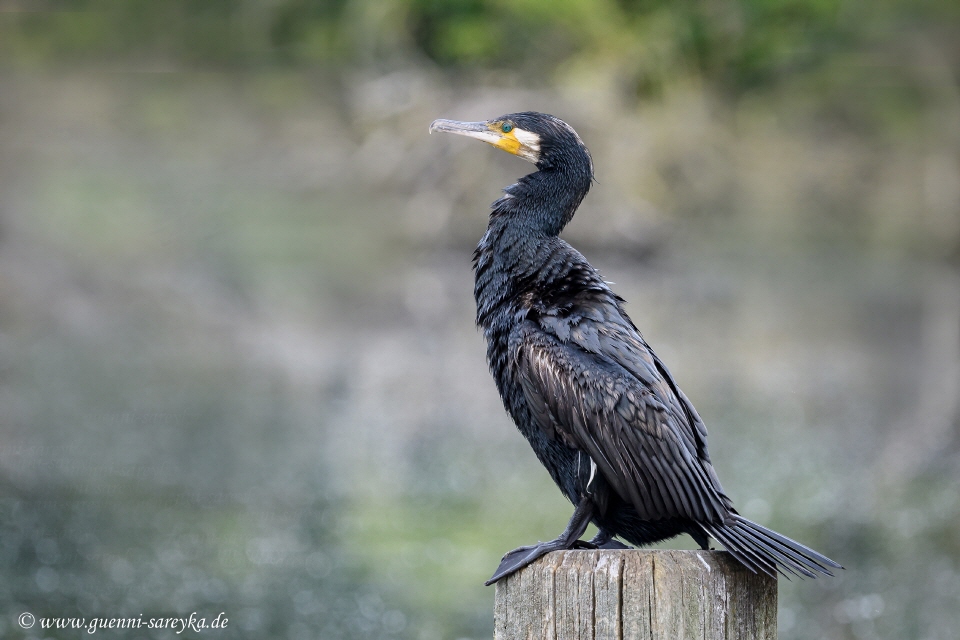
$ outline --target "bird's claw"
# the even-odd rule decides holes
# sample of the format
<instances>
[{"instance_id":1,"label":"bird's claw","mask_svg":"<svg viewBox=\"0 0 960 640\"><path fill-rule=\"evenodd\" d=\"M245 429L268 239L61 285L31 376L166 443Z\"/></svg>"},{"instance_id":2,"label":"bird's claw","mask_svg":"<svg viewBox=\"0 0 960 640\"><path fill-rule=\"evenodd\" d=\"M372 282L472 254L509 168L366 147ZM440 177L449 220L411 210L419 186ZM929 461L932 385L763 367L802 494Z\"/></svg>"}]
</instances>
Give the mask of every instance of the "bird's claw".
<instances>
[{"instance_id":1,"label":"bird's claw","mask_svg":"<svg viewBox=\"0 0 960 640\"><path fill-rule=\"evenodd\" d=\"M634 548L617 541L612 534L606 531L601 531L589 541L593 546L593 548L611 550L628 550Z\"/></svg>"},{"instance_id":2,"label":"bird's claw","mask_svg":"<svg viewBox=\"0 0 960 640\"><path fill-rule=\"evenodd\" d=\"M611 550L625 550L634 549L634 547L624 544L619 541L615 539L611 539L604 542L598 544L594 544L594 548L600 549Z\"/></svg>"}]
</instances>

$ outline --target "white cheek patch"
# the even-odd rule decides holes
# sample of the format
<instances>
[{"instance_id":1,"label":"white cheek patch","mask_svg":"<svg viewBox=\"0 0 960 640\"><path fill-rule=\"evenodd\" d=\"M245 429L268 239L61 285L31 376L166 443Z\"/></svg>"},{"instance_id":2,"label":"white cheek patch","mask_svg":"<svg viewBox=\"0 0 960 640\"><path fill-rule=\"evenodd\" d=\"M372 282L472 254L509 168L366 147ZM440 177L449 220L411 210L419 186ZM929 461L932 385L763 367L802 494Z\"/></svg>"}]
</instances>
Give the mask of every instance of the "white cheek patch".
<instances>
[{"instance_id":1,"label":"white cheek patch","mask_svg":"<svg viewBox=\"0 0 960 640\"><path fill-rule=\"evenodd\" d=\"M512 132L520 146L516 155L536 164L539 160L540 154L540 136L535 133L515 127Z\"/></svg>"},{"instance_id":2,"label":"white cheek patch","mask_svg":"<svg viewBox=\"0 0 960 640\"><path fill-rule=\"evenodd\" d=\"M538 152L540 151L540 137L538 134L518 128L514 128L513 132L519 142L524 146L533 151Z\"/></svg>"}]
</instances>

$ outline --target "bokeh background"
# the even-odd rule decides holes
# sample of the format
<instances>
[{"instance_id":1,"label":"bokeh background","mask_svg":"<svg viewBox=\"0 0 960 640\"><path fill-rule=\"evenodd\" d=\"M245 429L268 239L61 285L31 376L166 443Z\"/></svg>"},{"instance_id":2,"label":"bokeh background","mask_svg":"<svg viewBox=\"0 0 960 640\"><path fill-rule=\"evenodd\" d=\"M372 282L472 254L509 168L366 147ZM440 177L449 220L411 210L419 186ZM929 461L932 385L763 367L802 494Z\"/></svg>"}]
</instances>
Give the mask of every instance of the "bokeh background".
<instances>
[{"instance_id":1,"label":"bokeh background","mask_svg":"<svg viewBox=\"0 0 960 640\"><path fill-rule=\"evenodd\" d=\"M0 637L77 639L82 633L21 629L16 616L227 615L230 624L216 638L450 639L491 637L493 589L481 586L505 550L558 534L571 512L504 413L486 370L482 338L473 327L471 249L485 227L488 203L530 166L470 140L426 134L434 117L475 120L533 108L572 122L592 151L598 182L565 235L615 284L633 318L706 418L717 471L743 513L835 557L849 568L834 580L781 582L780 638L955 638L960 620L960 5L953 0L597 0L379 0L0 0Z\"/></svg>"}]
</instances>

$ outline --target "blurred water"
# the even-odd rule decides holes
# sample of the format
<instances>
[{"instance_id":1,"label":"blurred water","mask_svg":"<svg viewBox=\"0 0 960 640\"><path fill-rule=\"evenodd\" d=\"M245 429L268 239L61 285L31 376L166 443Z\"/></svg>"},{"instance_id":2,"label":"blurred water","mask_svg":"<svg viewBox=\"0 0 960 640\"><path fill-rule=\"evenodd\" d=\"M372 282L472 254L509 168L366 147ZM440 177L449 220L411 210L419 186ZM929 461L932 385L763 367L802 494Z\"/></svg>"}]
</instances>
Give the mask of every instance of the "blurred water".
<instances>
[{"instance_id":1,"label":"blurred water","mask_svg":"<svg viewBox=\"0 0 960 640\"><path fill-rule=\"evenodd\" d=\"M0 78L0 394L2 405L0 464L0 636L41 638L17 626L15 616L126 616L225 612L231 622L222 637L420 638L489 637L493 591L480 586L505 550L559 533L570 512L504 414L484 365L482 340L473 327L471 244L484 230L486 202L527 167L489 150L425 137L432 117L487 117L512 100L587 110L555 96L430 94L430 82L395 77L351 85L267 73L234 77L175 74ZM592 117L582 133L594 150L599 182L568 234L627 300L630 313L697 405L711 429L711 451L723 482L743 512L836 558L850 568L836 580L785 584L781 588L781 638L947 637L957 623L956 594L960 593L956 442L949 387L924 400L924 388L954 378L950 349L955 271L925 257L834 240L817 242L790 226L759 236L728 215L671 220L661 207L626 194L632 181L601 121ZM389 99L414 86L420 97Z\"/></svg>"}]
</instances>

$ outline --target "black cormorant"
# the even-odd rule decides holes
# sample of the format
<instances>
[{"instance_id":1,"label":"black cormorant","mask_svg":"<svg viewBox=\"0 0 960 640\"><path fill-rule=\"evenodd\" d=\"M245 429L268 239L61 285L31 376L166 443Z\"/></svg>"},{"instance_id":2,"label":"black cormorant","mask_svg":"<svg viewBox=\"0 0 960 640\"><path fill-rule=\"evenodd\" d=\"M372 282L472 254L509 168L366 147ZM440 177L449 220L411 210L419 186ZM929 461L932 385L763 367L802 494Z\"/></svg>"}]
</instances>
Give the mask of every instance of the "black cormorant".
<instances>
[{"instance_id":1,"label":"black cormorant","mask_svg":"<svg viewBox=\"0 0 960 640\"><path fill-rule=\"evenodd\" d=\"M525 111L482 122L433 121L429 129L476 138L536 164L537 170L504 189L504 195L492 204L488 227L474 254L477 321L487 339L487 360L505 407L559 488L576 507L564 532L555 540L509 551L487 584L494 583L553 550L577 548L626 548L615 537L639 546L687 533L705 550L712 536L749 569L765 573L814 577L841 566L822 554L739 516L720 484L708 455L705 425L668 370L641 335L624 310L622 301L580 253L558 236L588 192L594 175L591 155L573 128L554 116ZM592 521L600 532L589 542L578 540Z\"/></svg>"}]
</instances>

